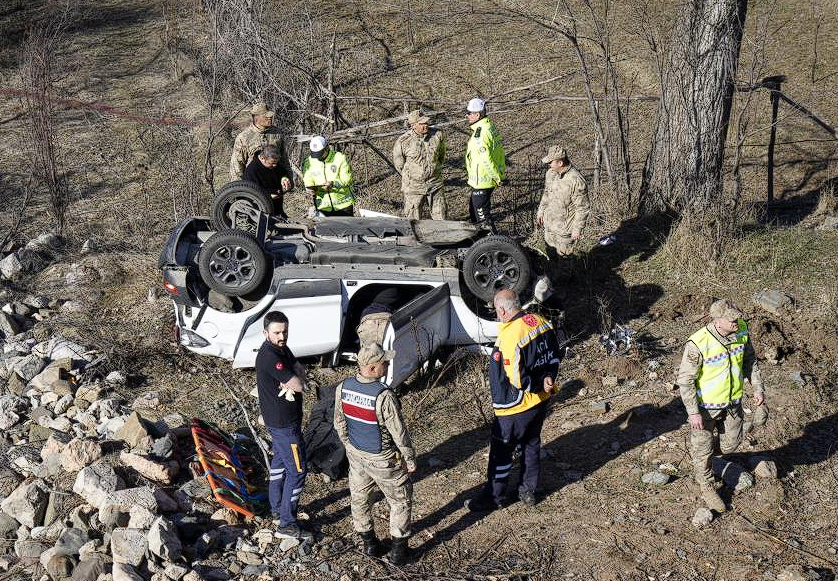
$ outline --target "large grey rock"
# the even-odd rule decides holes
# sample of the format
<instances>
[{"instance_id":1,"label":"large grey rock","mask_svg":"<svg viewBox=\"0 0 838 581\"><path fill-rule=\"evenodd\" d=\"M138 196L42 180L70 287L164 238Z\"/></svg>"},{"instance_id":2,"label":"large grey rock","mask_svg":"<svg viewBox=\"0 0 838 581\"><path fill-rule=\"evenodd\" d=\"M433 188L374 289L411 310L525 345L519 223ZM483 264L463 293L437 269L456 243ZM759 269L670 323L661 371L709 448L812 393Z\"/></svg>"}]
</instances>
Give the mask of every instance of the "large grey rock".
<instances>
[{"instance_id":1,"label":"large grey rock","mask_svg":"<svg viewBox=\"0 0 838 581\"><path fill-rule=\"evenodd\" d=\"M138 505L130 507L129 514L129 519L128 528L134 528L149 529L157 517L158 516L146 508Z\"/></svg>"},{"instance_id":2,"label":"large grey rock","mask_svg":"<svg viewBox=\"0 0 838 581\"><path fill-rule=\"evenodd\" d=\"M150 458L124 451L120 453L120 461L127 466L131 467L143 476L150 480L166 484L170 484L179 471L180 467L178 462L173 460L162 462L158 462Z\"/></svg>"},{"instance_id":3,"label":"large grey rock","mask_svg":"<svg viewBox=\"0 0 838 581\"><path fill-rule=\"evenodd\" d=\"M90 360L86 347L57 335L50 339L37 344L32 348L32 353L46 359L56 360L66 358L74 360Z\"/></svg>"},{"instance_id":4,"label":"large grey rock","mask_svg":"<svg viewBox=\"0 0 838 581\"><path fill-rule=\"evenodd\" d=\"M767 311L778 316L782 314L791 307L793 302L792 297L778 290L765 290L755 294L752 301L758 306Z\"/></svg>"},{"instance_id":5,"label":"large grey rock","mask_svg":"<svg viewBox=\"0 0 838 581\"><path fill-rule=\"evenodd\" d=\"M20 525L14 518L2 511L0 511L0 538L7 538L12 537Z\"/></svg>"},{"instance_id":6,"label":"large grey rock","mask_svg":"<svg viewBox=\"0 0 838 581\"><path fill-rule=\"evenodd\" d=\"M111 535L111 552L114 562L137 566L141 564L145 556L147 546L146 531L141 529L115 528Z\"/></svg>"},{"instance_id":7,"label":"large grey rock","mask_svg":"<svg viewBox=\"0 0 838 581\"><path fill-rule=\"evenodd\" d=\"M107 560L102 555L97 557L82 561L74 568L71 579L73 581L96 581L99 577L105 573Z\"/></svg>"},{"instance_id":8,"label":"large grey rock","mask_svg":"<svg viewBox=\"0 0 838 581\"><path fill-rule=\"evenodd\" d=\"M45 361L36 355L31 354L24 357L15 363L13 370L23 381L28 382L40 373L46 365Z\"/></svg>"},{"instance_id":9,"label":"large grey rock","mask_svg":"<svg viewBox=\"0 0 838 581\"><path fill-rule=\"evenodd\" d=\"M73 438L66 446L62 452L61 457L61 466L68 472L73 472L78 471L101 458L103 453L101 445L96 441L90 439L80 438Z\"/></svg>"},{"instance_id":10,"label":"large grey rock","mask_svg":"<svg viewBox=\"0 0 838 581\"><path fill-rule=\"evenodd\" d=\"M49 363L34 377L29 382L28 387L36 389L41 392L48 392L53 390L54 384L66 378L68 373L72 368L72 360L69 358L59 358L54 360Z\"/></svg>"},{"instance_id":11,"label":"large grey rock","mask_svg":"<svg viewBox=\"0 0 838 581\"><path fill-rule=\"evenodd\" d=\"M26 481L15 489L0 505L3 511L27 527L32 528L42 524L48 500L49 490L46 484L40 478Z\"/></svg>"},{"instance_id":12,"label":"large grey rock","mask_svg":"<svg viewBox=\"0 0 838 581\"><path fill-rule=\"evenodd\" d=\"M0 275L6 279L13 280L23 274L23 266L15 253L13 253L8 255L0 261Z\"/></svg>"},{"instance_id":13,"label":"large grey rock","mask_svg":"<svg viewBox=\"0 0 838 581\"><path fill-rule=\"evenodd\" d=\"M647 473L642 476L641 481L645 484L655 486L662 486L668 483L670 479L670 476L656 470Z\"/></svg>"},{"instance_id":14,"label":"large grey rock","mask_svg":"<svg viewBox=\"0 0 838 581\"><path fill-rule=\"evenodd\" d=\"M713 518L713 514L711 510L705 507L700 507L696 512L692 520L692 524L697 528L702 528L708 525L712 522Z\"/></svg>"},{"instance_id":15,"label":"large grey rock","mask_svg":"<svg viewBox=\"0 0 838 581\"><path fill-rule=\"evenodd\" d=\"M79 555L80 548L90 540L88 533L84 530L77 528L68 528L63 531L58 538L55 545L56 554L72 556Z\"/></svg>"},{"instance_id":16,"label":"large grey rock","mask_svg":"<svg viewBox=\"0 0 838 581\"><path fill-rule=\"evenodd\" d=\"M713 472L724 481L726 485L738 491L746 490L754 485L754 478L745 468L740 465L733 462L727 461L718 456L713 458L712 463Z\"/></svg>"},{"instance_id":17,"label":"large grey rock","mask_svg":"<svg viewBox=\"0 0 838 581\"><path fill-rule=\"evenodd\" d=\"M134 410L125 421L124 426L116 433L115 438L126 442L133 448L150 449L153 439L150 435L147 426L147 422Z\"/></svg>"},{"instance_id":18,"label":"large grey rock","mask_svg":"<svg viewBox=\"0 0 838 581\"><path fill-rule=\"evenodd\" d=\"M21 419L21 415L28 407L28 401L18 396L9 394L0 396L0 430L6 431L18 423Z\"/></svg>"},{"instance_id":19,"label":"large grey rock","mask_svg":"<svg viewBox=\"0 0 838 581\"><path fill-rule=\"evenodd\" d=\"M148 546L150 551L154 554L168 561L175 561L181 556L182 546L175 525L170 521L161 516L154 521L148 533Z\"/></svg>"},{"instance_id":20,"label":"large grey rock","mask_svg":"<svg viewBox=\"0 0 838 581\"><path fill-rule=\"evenodd\" d=\"M61 247L61 238L53 232L45 232L30 240L29 240L25 246L26 249L36 251L46 251L55 250Z\"/></svg>"},{"instance_id":21,"label":"large grey rock","mask_svg":"<svg viewBox=\"0 0 838 581\"><path fill-rule=\"evenodd\" d=\"M177 505L165 491L148 487L135 487L110 493L100 505L100 520L105 521L111 513L121 513L130 514L132 507L139 506L145 508L153 513L168 512L173 512L177 510Z\"/></svg>"},{"instance_id":22,"label":"large grey rock","mask_svg":"<svg viewBox=\"0 0 838 581\"><path fill-rule=\"evenodd\" d=\"M71 574L75 566L75 561L69 556L57 554L53 554L46 562L44 565L45 570L52 580L62 580L68 578Z\"/></svg>"},{"instance_id":23,"label":"large grey rock","mask_svg":"<svg viewBox=\"0 0 838 581\"><path fill-rule=\"evenodd\" d=\"M48 544L29 539L17 539L14 544L14 550L15 554L21 561L24 565L29 565L38 563L41 554L49 548Z\"/></svg>"},{"instance_id":24,"label":"large grey rock","mask_svg":"<svg viewBox=\"0 0 838 581\"><path fill-rule=\"evenodd\" d=\"M72 490L84 498L86 502L97 508L101 507L112 493L124 487L124 483L116 474L111 466L102 462L98 462L82 469L78 474Z\"/></svg>"},{"instance_id":25,"label":"large grey rock","mask_svg":"<svg viewBox=\"0 0 838 581\"><path fill-rule=\"evenodd\" d=\"M8 338L18 334L21 329L15 318L10 314L0 311L0 332L2 332L3 337Z\"/></svg>"},{"instance_id":26,"label":"large grey rock","mask_svg":"<svg viewBox=\"0 0 838 581\"><path fill-rule=\"evenodd\" d=\"M114 562L112 570L112 581L145 581L143 577L138 573L134 567L128 564Z\"/></svg>"},{"instance_id":27,"label":"large grey rock","mask_svg":"<svg viewBox=\"0 0 838 581\"><path fill-rule=\"evenodd\" d=\"M170 580L175 581L180 581L189 571L189 569L181 565L174 563L167 563L164 569L164 573Z\"/></svg>"}]
</instances>

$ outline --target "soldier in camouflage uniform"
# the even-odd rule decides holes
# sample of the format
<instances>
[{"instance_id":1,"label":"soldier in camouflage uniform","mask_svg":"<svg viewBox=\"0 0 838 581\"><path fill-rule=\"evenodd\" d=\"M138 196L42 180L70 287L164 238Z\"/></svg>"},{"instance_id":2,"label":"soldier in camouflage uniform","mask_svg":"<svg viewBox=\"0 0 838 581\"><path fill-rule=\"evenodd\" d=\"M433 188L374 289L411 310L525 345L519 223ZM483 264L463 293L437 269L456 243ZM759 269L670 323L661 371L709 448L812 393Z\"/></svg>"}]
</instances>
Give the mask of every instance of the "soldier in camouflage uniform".
<instances>
[{"instance_id":1,"label":"soldier in camouflage uniform","mask_svg":"<svg viewBox=\"0 0 838 581\"><path fill-rule=\"evenodd\" d=\"M549 165L545 178L544 193L537 212L537 224L544 227L545 241L552 259L572 254L575 243L579 240L585 227L590 210L590 204L585 181L581 174L570 163L565 149L558 146L551 146L542 161Z\"/></svg>"},{"instance_id":2,"label":"soldier in camouflage uniform","mask_svg":"<svg viewBox=\"0 0 838 581\"><path fill-rule=\"evenodd\" d=\"M728 300L718 300L710 306L711 323L691 335L685 347L677 379L681 397L688 415L694 474L702 497L708 507L720 513L727 509L713 486L712 458L715 453L730 454L739 447L743 434L743 415L742 404L744 380L748 378L753 388L756 407L755 425L767 419L767 408L765 403L763 383L746 322L742 318L743 313ZM718 432L718 443L714 439L714 429Z\"/></svg>"},{"instance_id":3,"label":"soldier in camouflage uniform","mask_svg":"<svg viewBox=\"0 0 838 581\"><path fill-rule=\"evenodd\" d=\"M365 554L378 557L383 549L375 534L372 517L372 495L376 485L382 491L390 507L390 531L393 545L387 557L393 564L402 565L407 561L412 507L412 484L409 474L416 470L415 453L410 436L404 424L398 399L392 391L379 380L386 375L389 363L395 355L395 351L385 351L377 344L361 347L357 359L360 373L343 381L336 387L334 425L340 440L344 443L349 463L349 482L353 526L363 539Z\"/></svg>"},{"instance_id":4,"label":"soldier in camouflage uniform","mask_svg":"<svg viewBox=\"0 0 838 581\"><path fill-rule=\"evenodd\" d=\"M404 216L409 219L421 219L425 206L430 209L431 218L442 220L446 219L447 210L442 177L442 169L445 153L445 145L442 132L429 128L430 118L421 114L421 110L413 110L408 117L408 123L411 128L397 139L393 149L393 159L395 167L402 175L402 189L405 199Z\"/></svg>"},{"instance_id":5,"label":"soldier in camouflage uniform","mask_svg":"<svg viewBox=\"0 0 838 581\"><path fill-rule=\"evenodd\" d=\"M231 181L243 179L245 169L257 152L267 145L272 145L277 148L279 155L278 168L281 174L287 176L292 175L283 138L277 127L273 125L274 112L267 109L265 103L257 103L251 109L251 124L236 137L230 163L230 177ZM290 180L283 180L283 188L286 192L290 190L291 184Z\"/></svg>"}]
</instances>

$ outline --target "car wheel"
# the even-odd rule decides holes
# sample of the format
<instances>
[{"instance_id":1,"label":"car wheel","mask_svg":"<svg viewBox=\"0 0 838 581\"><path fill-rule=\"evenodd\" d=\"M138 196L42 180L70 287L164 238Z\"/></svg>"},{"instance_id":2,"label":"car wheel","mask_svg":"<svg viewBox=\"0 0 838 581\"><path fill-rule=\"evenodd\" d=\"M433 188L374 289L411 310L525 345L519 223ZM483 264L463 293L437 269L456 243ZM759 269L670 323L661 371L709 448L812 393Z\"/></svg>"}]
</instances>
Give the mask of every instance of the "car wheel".
<instances>
[{"instance_id":1,"label":"car wheel","mask_svg":"<svg viewBox=\"0 0 838 581\"><path fill-rule=\"evenodd\" d=\"M273 204L271 199L255 185L247 181L239 180L227 184L216 194L212 204L212 222L217 231L233 228L255 235L257 230L258 222L242 212L249 209L271 214L273 209Z\"/></svg>"},{"instance_id":2,"label":"car wheel","mask_svg":"<svg viewBox=\"0 0 838 581\"><path fill-rule=\"evenodd\" d=\"M502 289L510 289L519 294L526 289L531 277L531 267L524 250L520 245L508 237L499 235L491 235L477 241L466 253L461 271L467 288L481 301L491 301L496 292Z\"/></svg>"},{"instance_id":3,"label":"car wheel","mask_svg":"<svg viewBox=\"0 0 838 581\"><path fill-rule=\"evenodd\" d=\"M239 297L249 294L259 288L268 273L268 262L264 253L255 240L247 234L238 230L222 230L212 235L201 248L199 258L199 271L204 282L213 290L226 296Z\"/></svg>"}]
</instances>

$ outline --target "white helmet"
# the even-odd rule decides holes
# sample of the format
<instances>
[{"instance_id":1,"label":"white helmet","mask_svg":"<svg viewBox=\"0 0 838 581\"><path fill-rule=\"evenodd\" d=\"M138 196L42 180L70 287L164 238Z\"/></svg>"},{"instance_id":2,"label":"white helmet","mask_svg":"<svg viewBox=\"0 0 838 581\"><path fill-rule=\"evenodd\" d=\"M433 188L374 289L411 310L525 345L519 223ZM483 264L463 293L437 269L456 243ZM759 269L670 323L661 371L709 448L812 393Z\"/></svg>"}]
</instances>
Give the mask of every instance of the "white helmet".
<instances>
[{"instance_id":1,"label":"white helmet","mask_svg":"<svg viewBox=\"0 0 838 581\"><path fill-rule=\"evenodd\" d=\"M467 111L473 113L477 112L481 112L485 110L485 101L479 98L475 97L469 101L467 107Z\"/></svg>"},{"instance_id":2,"label":"white helmet","mask_svg":"<svg viewBox=\"0 0 838 581\"><path fill-rule=\"evenodd\" d=\"M314 136L310 141L309 148L312 153L316 153L321 151L327 147L328 143L328 138L321 136Z\"/></svg>"}]
</instances>

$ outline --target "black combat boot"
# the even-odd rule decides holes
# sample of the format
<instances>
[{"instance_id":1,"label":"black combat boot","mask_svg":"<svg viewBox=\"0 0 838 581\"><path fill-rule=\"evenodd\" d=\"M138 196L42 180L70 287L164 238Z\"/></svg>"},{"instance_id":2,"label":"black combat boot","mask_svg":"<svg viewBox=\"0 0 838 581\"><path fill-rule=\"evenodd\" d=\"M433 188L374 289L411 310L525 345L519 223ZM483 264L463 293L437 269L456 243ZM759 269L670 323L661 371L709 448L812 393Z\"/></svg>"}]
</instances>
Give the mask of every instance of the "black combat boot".
<instances>
[{"instance_id":1,"label":"black combat boot","mask_svg":"<svg viewBox=\"0 0 838 581\"><path fill-rule=\"evenodd\" d=\"M402 566L407 562L409 550L408 543L408 537L394 537L392 540L392 546L387 556L387 560L392 564L398 566Z\"/></svg>"},{"instance_id":2,"label":"black combat boot","mask_svg":"<svg viewBox=\"0 0 838 581\"><path fill-rule=\"evenodd\" d=\"M379 540L376 536L374 530L370 530L370 531L359 533L363 542L363 550L365 555L372 557L380 557L383 553L383 548Z\"/></svg>"}]
</instances>

